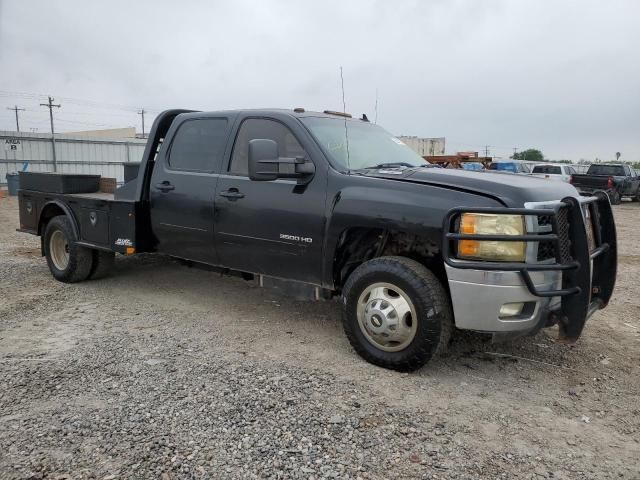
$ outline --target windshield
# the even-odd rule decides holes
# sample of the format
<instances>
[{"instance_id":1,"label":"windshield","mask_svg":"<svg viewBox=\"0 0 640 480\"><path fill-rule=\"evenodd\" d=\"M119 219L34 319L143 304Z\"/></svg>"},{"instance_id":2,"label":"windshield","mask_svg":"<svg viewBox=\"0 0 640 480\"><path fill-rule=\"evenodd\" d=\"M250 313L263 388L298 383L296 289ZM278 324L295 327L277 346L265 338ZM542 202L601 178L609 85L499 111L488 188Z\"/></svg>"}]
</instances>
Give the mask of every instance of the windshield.
<instances>
[{"instance_id":1,"label":"windshield","mask_svg":"<svg viewBox=\"0 0 640 480\"><path fill-rule=\"evenodd\" d=\"M624 169L622 165L591 165L588 170L586 174L595 175L620 176L624 176L625 174Z\"/></svg>"},{"instance_id":2,"label":"windshield","mask_svg":"<svg viewBox=\"0 0 640 480\"><path fill-rule=\"evenodd\" d=\"M509 162L497 162L489 164L489 168L491 170L504 171L514 172L514 173L518 171L518 169L517 164Z\"/></svg>"},{"instance_id":3,"label":"windshield","mask_svg":"<svg viewBox=\"0 0 640 480\"><path fill-rule=\"evenodd\" d=\"M351 170L355 170L382 165L398 164L408 166L424 166L426 161L405 144L382 128L374 124L362 121L347 120L345 129L345 120L340 118L312 117L305 117L300 119L309 129L331 160L340 167Z\"/></svg>"},{"instance_id":4,"label":"windshield","mask_svg":"<svg viewBox=\"0 0 640 480\"><path fill-rule=\"evenodd\" d=\"M532 173L549 174L561 174L561 168L558 166L544 165L534 166Z\"/></svg>"}]
</instances>

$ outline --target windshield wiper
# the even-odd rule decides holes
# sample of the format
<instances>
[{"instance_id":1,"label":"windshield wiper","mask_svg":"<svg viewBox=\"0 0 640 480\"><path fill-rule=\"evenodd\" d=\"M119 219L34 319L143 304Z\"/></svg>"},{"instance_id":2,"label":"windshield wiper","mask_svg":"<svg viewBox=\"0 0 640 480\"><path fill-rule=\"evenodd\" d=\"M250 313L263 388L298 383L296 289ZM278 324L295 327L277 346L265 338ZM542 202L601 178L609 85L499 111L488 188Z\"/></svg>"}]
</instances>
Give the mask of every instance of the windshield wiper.
<instances>
[{"instance_id":1,"label":"windshield wiper","mask_svg":"<svg viewBox=\"0 0 640 480\"><path fill-rule=\"evenodd\" d=\"M406 162L390 162L388 163L382 163L377 165L365 167L359 170L373 169L390 168L401 166L412 167L416 167L416 166Z\"/></svg>"}]
</instances>

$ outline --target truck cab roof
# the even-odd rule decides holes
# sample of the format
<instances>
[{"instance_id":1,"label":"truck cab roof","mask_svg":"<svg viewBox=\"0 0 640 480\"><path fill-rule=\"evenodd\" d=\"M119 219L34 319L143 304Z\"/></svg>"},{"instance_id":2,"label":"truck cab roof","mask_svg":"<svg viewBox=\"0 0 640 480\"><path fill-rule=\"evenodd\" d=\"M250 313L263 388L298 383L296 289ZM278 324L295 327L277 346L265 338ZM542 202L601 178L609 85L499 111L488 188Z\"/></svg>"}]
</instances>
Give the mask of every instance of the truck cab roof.
<instances>
[{"instance_id":1,"label":"truck cab roof","mask_svg":"<svg viewBox=\"0 0 640 480\"><path fill-rule=\"evenodd\" d=\"M241 109L213 111L188 111L179 115L198 117L226 115L243 115L270 116L287 115L298 118L315 117L319 117L344 119L354 121L369 121L364 118L354 118L351 114L332 110L326 110L321 112L317 111L309 111L302 108L289 109L279 108L260 108L256 109Z\"/></svg>"}]
</instances>

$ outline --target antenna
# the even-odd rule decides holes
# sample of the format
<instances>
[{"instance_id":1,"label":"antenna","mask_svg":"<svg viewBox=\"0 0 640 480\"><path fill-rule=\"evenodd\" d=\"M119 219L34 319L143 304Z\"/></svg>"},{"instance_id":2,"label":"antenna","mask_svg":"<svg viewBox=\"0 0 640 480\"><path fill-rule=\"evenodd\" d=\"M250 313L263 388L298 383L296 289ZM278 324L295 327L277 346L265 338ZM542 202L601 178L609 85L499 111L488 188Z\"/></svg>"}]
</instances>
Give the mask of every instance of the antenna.
<instances>
[{"instance_id":1,"label":"antenna","mask_svg":"<svg viewBox=\"0 0 640 480\"><path fill-rule=\"evenodd\" d=\"M378 114L378 88L376 88L375 103L375 115L374 124L377 124Z\"/></svg>"},{"instance_id":2,"label":"antenna","mask_svg":"<svg viewBox=\"0 0 640 480\"><path fill-rule=\"evenodd\" d=\"M344 119L345 133L346 144L347 160L347 167L350 171L350 167L349 163L350 159L349 147L348 134L347 122L347 118L345 115ZM340 66L340 75L342 95L343 111L346 115L346 106L344 88L343 72L343 68L344 67Z\"/></svg>"}]
</instances>

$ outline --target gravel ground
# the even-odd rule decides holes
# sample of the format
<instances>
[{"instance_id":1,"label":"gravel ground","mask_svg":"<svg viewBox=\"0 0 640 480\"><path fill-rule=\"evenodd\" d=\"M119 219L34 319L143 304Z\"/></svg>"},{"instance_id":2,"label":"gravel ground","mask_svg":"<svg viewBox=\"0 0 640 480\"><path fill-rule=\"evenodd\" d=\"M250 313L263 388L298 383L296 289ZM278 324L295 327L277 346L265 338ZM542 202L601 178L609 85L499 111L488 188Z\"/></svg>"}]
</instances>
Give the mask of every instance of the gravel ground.
<instances>
[{"instance_id":1,"label":"gravel ground","mask_svg":"<svg viewBox=\"0 0 640 480\"><path fill-rule=\"evenodd\" d=\"M353 353L341 330L338 302L297 302L273 290L260 289L243 280L185 267L167 258L156 256L118 257L114 276L70 286L53 280L39 251L39 238L14 232L18 222L15 197L0 201L0 477L44 479L199 478L395 478L472 479L497 478L552 479L640 478L640 256L636 249L640 204L625 203L616 208L620 240L619 282L611 307L593 316L576 348L556 344L554 330L508 344L492 345L471 334L458 335L448 353L414 374L400 374L368 365Z\"/></svg>"}]
</instances>

